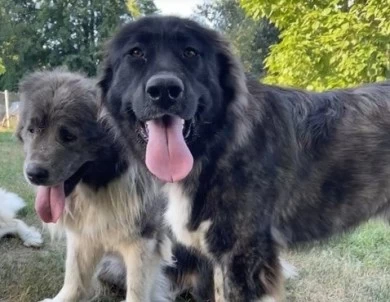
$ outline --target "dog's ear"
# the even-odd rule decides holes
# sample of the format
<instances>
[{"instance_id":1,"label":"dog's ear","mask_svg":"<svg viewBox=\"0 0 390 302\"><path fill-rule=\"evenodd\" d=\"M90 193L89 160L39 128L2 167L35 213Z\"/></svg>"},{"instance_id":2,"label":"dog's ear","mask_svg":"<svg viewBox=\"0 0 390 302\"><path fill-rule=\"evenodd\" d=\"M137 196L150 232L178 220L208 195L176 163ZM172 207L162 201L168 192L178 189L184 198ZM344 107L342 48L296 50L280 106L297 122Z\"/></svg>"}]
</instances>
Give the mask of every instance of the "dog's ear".
<instances>
[{"instance_id":1,"label":"dog's ear","mask_svg":"<svg viewBox=\"0 0 390 302\"><path fill-rule=\"evenodd\" d=\"M25 119L23 107L24 102L23 101L24 96L22 94L21 96L21 100L20 102L18 115L17 120L17 125L14 133L14 137L15 135L19 141L23 143L23 141L22 132L25 126Z\"/></svg>"},{"instance_id":2,"label":"dog's ear","mask_svg":"<svg viewBox=\"0 0 390 302\"><path fill-rule=\"evenodd\" d=\"M224 91L224 100L232 100L238 98L240 94L246 94L247 90L244 69L241 63L235 54L234 54L230 43L224 38L220 36L217 41L218 49L217 57L219 70L219 81L223 91Z\"/></svg>"},{"instance_id":3,"label":"dog's ear","mask_svg":"<svg viewBox=\"0 0 390 302\"><path fill-rule=\"evenodd\" d=\"M15 135L19 141L23 143L22 131L24 127L25 126L21 123L21 119L19 117L19 120L18 124L14 133L14 137Z\"/></svg>"},{"instance_id":4,"label":"dog's ear","mask_svg":"<svg viewBox=\"0 0 390 302\"><path fill-rule=\"evenodd\" d=\"M218 69L219 83L222 88L224 102L227 107L227 119L235 128L235 138L238 143L245 142L251 134L252 124L251 120L247 118L249 107L249 98L250 98L247 85L247 81L243 66L238 57L234 54L230 43L222 37L220 35L217 41L218 46L217 51Z\"/></svg>"},{"instance_id":5,"label":"dog's ear","mask_svg":"<svg viewBox=\"0 0 390 302\"><path fill-rule=\"evenodd\" d=\"M26 116L24 108L25 104L24 98L26 97L23 92L23 94L20 94L20 102L18 110L17 124L16 127L14 134L19 141L23 143L23 139L22 132L25 127L26 121Z\"/></svg>"},{"instance_id":6,"label":"dog's ear","mask_svg":"<svg viewBox=\"0 0 390 302\"><path fill-rule=\"evenodd\" d=\"M43 73L38 71L28 74L21 79L18 86L18 90L20 98L18 121L14 134L20 142L23 142L22 132L25 126L25 120L26 118L24 112L24 108L27 96L31 94L34 89L36 89L40 79L43 75Z\"/></svg>"},{"instance_id":7,"label":"dog's ear","mask_svg":"<svg viewBox=\"0 0 390 302\"><path fill-rule=\"evenodd\" d=\"M111 86L113 77L113 69L110 61L107 55L103 63L103 69L101 77L99 81L98 82L98 86L100 87L101 91L101 99L104 104L106 101L107 94Z\"/></svg>"}]
</instances>

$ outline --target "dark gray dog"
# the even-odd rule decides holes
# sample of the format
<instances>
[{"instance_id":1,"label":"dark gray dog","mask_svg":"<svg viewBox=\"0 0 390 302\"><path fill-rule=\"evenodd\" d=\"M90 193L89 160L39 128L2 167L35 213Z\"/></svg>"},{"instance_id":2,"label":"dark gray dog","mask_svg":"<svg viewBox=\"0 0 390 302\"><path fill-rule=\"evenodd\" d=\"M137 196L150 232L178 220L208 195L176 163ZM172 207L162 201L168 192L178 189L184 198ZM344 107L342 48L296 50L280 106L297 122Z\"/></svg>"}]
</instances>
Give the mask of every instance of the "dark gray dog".
<instances>
[{"instance_id":1,"label":"dark gray dog","mask_svg":"<svg viewBox=\"0 0 390 302\"><path fill-rule=\"evenodd\" d=\"M281 299L281 273L278 253L281 245L293 245L323 238L348 230L374 216L385 214L390 208L390 83L380 83L353 89L319 93L312 93L260 84L246 77L238 60L233 54L229 45L217 32L207 29L192 21L173 17L147 17L125 26L113 39L108 47L104 75L100 83L106 104L128 142L138 142L129 146L146 169L164 182L169 201L166 218L178 240L184 244L199 250L215 263L215 285L216 299L232 301L273 301Z\"/></svg>"}]
</instances>

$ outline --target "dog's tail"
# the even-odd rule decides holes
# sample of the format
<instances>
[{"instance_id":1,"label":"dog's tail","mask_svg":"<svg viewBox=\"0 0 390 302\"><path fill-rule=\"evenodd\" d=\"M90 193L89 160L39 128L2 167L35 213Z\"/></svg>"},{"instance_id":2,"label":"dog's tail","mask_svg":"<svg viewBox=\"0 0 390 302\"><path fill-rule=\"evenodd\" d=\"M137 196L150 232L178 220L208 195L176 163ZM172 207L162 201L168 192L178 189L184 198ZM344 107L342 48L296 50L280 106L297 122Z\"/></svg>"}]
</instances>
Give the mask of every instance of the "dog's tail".
<instances>
[{"instance_id":1,"label":"dog's tail","mask_svg":"<svg viewBox=\"0 0 390 302\"><path fill-rule=\"evenodd\" d=\"M8 192L0 187L0 216L5 217L11 218L15 217L16 213L20 210L26 206L25 201L15 193Z\"/></svg>"}]
</instances>

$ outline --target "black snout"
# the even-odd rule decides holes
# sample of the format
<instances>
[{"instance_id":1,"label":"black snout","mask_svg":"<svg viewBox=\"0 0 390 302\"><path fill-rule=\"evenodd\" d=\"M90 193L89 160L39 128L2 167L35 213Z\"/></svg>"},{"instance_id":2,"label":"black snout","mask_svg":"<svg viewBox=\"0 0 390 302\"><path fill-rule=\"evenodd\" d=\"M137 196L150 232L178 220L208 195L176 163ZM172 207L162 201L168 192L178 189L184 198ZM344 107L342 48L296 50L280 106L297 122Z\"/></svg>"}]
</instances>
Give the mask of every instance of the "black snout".
<instances>
[{"instance_id":1,"label":"black snout","mask_svg":"<svg viewBox=\"0 0 390 302\"><path fill-rule=\"evenodd\" d=\"M28 164L26 168L26 173L28 178L32 183L37 184L43 184L48 179L49 175L49 174L48 170L45 169L36 164Z\"/></svg>"},{"instance_id":2,"label":"black snout","mask_svg":"<svg viewBox=\"0 0 390 302\"><path fill-rule=\"evenodd\" d=\"M172 74L166 73L161 73L153 76L147 81L145 90L148 97L153 101L161 105L165 106L169 106L182 99L184 91L184 85L182 80L176 76Z\"/></svg>"}]
</instances>

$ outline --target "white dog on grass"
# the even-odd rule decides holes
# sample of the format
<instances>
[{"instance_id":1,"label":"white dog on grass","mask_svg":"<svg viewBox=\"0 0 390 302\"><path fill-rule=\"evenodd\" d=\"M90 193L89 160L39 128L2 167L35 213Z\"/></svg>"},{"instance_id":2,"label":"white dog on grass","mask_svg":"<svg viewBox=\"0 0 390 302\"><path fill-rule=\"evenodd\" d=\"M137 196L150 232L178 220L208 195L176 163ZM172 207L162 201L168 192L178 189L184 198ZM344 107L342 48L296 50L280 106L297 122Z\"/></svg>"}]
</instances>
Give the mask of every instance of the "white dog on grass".
<instances>
[{"instance_id":1,"label":"white dog on grass","mask_svg":"<svg viewBox=\"0 0 390 302\"><path fill-rule=\"evenodd\" d=\"M0 238L8 234L18 235L23 241L23 245L30 247L38 247L42 245L43 241L41 233L33 227L27 226L24 222L20 220L15 218L16 213L25 206L24 200L14 193L8 192L1 188L0 189Z\"/></svg>"}]
</instances>

